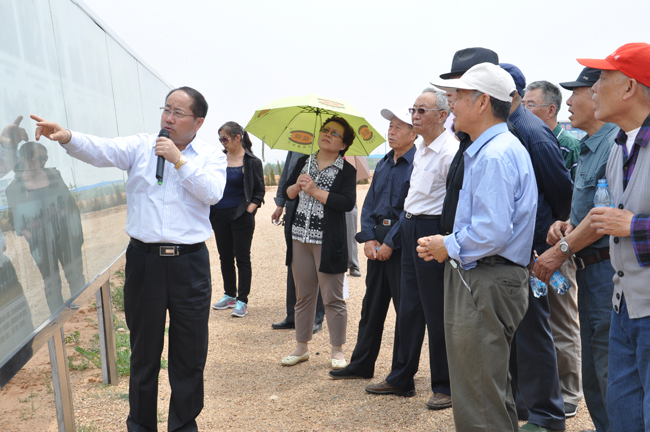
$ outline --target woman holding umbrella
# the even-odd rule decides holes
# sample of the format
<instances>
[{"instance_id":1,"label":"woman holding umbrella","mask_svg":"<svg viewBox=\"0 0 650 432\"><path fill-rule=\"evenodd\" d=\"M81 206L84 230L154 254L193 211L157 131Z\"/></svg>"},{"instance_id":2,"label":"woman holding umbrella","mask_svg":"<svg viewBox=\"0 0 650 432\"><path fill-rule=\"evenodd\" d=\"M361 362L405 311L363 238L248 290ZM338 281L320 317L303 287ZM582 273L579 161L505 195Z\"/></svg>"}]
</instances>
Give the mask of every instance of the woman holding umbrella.
<instances>
[{"instance_id":1,"label":"woman holding umbrella","mask_svg":"<svg viewBox=\"0 0 650 432\"><path fill-rule=\"evenodd\" d=\"M225 293L222 299L211 307L219 310L234 308L231 316L244 317L248 312L247 307L252 275L250 253L255 224L255 214L258 208L263 202L265 192L262 163L252 152L252 144L247 132L237 123L232 121L224 124L219 130L219 140L222 144L227 157L227 179L223 197L217 204L211 207L210 219L215 236L220 260ZM236 258L239 275L239 289L237 289L237 280L234 263Z\"/></svg>"},{"instance_id":2,"label":"woman holding umbrella","mask_svg":"<svg viewBox=\"0 0 650 432\"><path fill-rule=\"evenodd\" d=\"M292 266L296 289L295 321L297 346L293 352L282 360L282 365L291 366L309 359L308 343L311 339L317 297L319 286L324 303L332 348L331 361L332 369L342 369L346 364L341 347L346 340L347 311L343 293L344 274L347 270L348 256L346 233L345 212L352 210L356 201L356 169L342 157L356 137L354 131L345 119L334 116L325 121L318 136L319 151L312 155L301 158L286 183L283 193L287 200L298 200L293 212L286 217L292 229L288 233L287 264Z\"/></svg>"}]
</instances>

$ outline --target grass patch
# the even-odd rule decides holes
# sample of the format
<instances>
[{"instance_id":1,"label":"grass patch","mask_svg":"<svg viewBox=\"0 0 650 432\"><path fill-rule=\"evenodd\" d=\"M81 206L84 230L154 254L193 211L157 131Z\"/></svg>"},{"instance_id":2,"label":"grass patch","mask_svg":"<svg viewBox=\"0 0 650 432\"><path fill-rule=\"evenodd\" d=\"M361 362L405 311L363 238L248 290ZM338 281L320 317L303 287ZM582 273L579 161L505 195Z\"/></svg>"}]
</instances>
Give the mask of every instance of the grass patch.
<instances>
[{"instance_id":1,"label":"grass patch","mask_svg":"<svg viewBox=\"0 0 650 432\"><path fill-rule=\"evenodd\" d=\"M115 282L111 281L110 283L111 289L111 298L113 306L117 311L124 312L124 283L125 275L124 271L119 270L114 273L116 280Z\"/></svg>"},{"instance_id":2,"label":"grass patch","mask_svg":"<svg viewBox=\"0 0 650 432\"><path fill-rule=\"evenodd\" d=\"M65 344L79 344L80 342L80 333L78 330L74 332L66 336L65 336L64 340Z\"/></svg>"},{"instance_id":3,"label":"grass patch","mask_svg":"<svg viewBox=\"0 0 650 432\"><path fill-rule=\"evenodd\" d=\"M76 430L76 432L99 432L99 430L95 425L91 423L90 425L83 425L79 426Z\"/></svg>"}]
</instances>

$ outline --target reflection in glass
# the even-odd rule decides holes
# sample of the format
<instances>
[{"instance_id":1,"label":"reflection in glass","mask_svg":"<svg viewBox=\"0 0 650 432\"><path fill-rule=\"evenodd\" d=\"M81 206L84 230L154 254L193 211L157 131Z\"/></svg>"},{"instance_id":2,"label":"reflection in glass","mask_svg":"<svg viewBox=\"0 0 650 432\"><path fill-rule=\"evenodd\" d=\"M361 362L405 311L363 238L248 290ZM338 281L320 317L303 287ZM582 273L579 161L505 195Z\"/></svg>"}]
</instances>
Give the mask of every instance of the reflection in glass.
<instances>
[{"instance_id":1,"label":"reflection in glass","mask_svg":"<svg viewBox=\"0 0 650 432\"><path fill-rule=\"evenodd\" d=\"M42 144L35 142L27 142L19 150L20 162L15 169L15 177L6 189L10 222L18 236L23 236L29 245L30 252L44 280L46 301L52 314L63 304L62 287L59 265L62 267L72 296L85 285L81 248L84 240L79 210L59 171L54 168L44 168L47 161L47 150Z\"/></svg>"}]
</instances>

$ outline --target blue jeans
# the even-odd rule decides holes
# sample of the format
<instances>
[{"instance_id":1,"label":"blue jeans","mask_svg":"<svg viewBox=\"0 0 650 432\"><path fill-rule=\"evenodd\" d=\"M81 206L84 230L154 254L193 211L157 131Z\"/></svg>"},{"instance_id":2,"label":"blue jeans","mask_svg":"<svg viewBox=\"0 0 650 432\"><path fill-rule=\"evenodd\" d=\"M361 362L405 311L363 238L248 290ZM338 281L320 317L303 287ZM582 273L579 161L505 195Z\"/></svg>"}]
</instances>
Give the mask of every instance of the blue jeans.
<instances>
[{"instance_id":1,"label":"blue jeans","mask_svg":"<svg viewBox=\"0 0 650 432\"><path fill-rule=\"evenodd\" d=\"M612 305L613 284L612 279L614 272L609 259L592 265L577 271L576 276L578 287L578 304L582 350L582 370L584 398L593 422L598 432L607 432L611 431L606 408L606 399L608 372L609 339Z\"/></svg>"},{"instance_id":2,"label":"blue jeans","mask_svg":"<svg viewBox=\"0 0 650 432\"><path fill-rule=\"evenodd\" d=\"M631 319L628 314L627 306L623 297L619 313L612 311L611 318L609 376L607 394L607 405L612 431L631 432L641 432L650 430L650 317Z\"/></svg>"}]
</instances>

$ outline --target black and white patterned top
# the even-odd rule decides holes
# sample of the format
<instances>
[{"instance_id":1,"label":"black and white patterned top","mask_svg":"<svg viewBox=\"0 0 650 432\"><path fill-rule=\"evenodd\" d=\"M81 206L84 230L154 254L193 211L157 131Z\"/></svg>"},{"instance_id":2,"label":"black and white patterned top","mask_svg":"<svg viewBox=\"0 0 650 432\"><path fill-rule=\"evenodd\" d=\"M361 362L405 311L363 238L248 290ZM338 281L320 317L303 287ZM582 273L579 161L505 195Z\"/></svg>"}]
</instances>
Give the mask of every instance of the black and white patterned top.
<instances>
[{"instance_id":1,"label":"black and white patterned top","mask_svg":"<svg viewBox=\"0 0 650 432\"><path fill-rule=\"evenodd\" d=\"M292 239L303 243L322 244L323 238L323 223L325 207L323 203L301 190L298 197L299 201L292 226ZM311 166L309 174L316 184L318 188L325 191L329 191L336 177L343 168L344 164L344 159L340 154L337 158L334 163L319 171L316 152L311 158ZM310 157L305 162L300 174L306 173L309 166Z\"/></svg>"}]
</instances>

